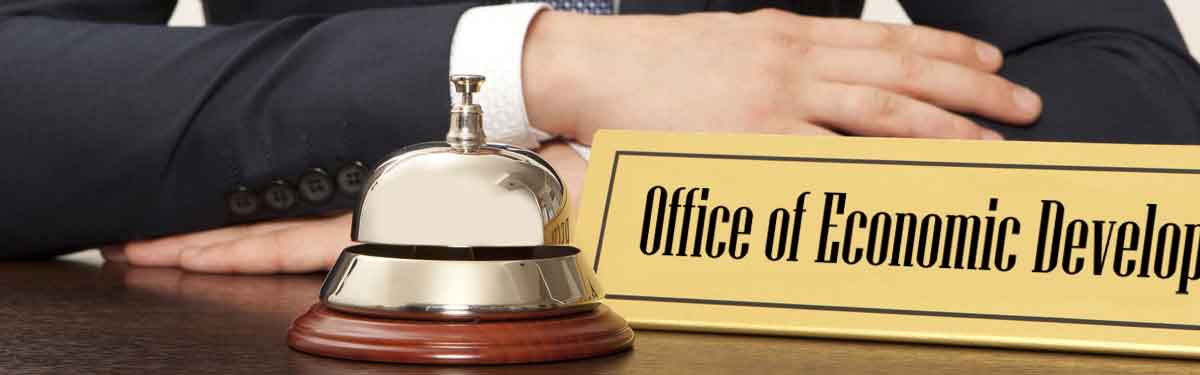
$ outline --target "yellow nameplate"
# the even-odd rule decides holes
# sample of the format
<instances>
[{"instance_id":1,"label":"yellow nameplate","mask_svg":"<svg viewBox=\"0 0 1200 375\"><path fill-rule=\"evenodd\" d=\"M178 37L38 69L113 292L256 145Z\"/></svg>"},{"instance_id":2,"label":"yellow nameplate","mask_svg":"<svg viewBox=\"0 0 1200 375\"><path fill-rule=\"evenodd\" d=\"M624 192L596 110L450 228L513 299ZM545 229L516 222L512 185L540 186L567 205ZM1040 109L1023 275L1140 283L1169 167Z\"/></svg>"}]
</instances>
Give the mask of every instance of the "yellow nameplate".
<instances>
[{"instance_id":1,"label":"yellow nameplate","mask_svg":"<svg viewBox=\"0 0 1200 375\"><path fill-rule=\"evenodd\" d=\"M855 338L1200 358L1200 151L1200 147L1022 142L998 142L696 134L608 131L598 134L591 157L575 244L590 252L610 304L637 327L649 328Z\"/></svg>"}]
</instances>

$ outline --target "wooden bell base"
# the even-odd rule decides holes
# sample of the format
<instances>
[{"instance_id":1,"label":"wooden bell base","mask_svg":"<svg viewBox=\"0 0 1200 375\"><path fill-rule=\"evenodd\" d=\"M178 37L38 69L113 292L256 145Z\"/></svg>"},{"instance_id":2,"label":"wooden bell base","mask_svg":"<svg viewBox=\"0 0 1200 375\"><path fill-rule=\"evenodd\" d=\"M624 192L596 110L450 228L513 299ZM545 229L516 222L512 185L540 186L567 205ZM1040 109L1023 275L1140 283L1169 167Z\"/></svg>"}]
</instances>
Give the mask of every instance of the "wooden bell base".
<instances>
[{"instance_id":1,"label":"wooden bell base","mask_svg":"<svg viewBox=\"0 0 1200 375\"><path fill-rule=\"evenodd\" d=\"M603 305L590 312L541 319L469 322L448 322L380 319L337 312L317 303L295 321L288 332L288 346L300 351L323 356L346 359L415 364L509 364L577 359L603 355L626 350L632 347L634 335L625 320Z\"/></svg>"}]
</instances>

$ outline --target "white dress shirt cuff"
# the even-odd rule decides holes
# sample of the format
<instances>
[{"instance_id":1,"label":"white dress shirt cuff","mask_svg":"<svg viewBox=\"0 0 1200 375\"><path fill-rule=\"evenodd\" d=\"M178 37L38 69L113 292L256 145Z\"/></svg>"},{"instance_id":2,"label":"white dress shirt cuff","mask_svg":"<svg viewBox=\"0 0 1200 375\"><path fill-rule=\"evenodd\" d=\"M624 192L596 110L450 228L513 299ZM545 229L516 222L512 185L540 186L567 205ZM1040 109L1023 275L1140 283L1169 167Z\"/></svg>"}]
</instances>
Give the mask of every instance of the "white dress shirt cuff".
<instances>
[{"instance_id":1,"label":"white dress shirt cuff","mask_svg":"<svg viewBox=\"0 0 1200 375\"><path fill-rule=\"evenodd\" d=\"M486 6L471 8L460 17L452 39L450 65L450 74L477 74L486 76L483 93L475 97L475 102L481 105L485 113L484 129L489 142L510 144L533 149L537 148L541 139L530 127L525 105L522 82L522 61L525 36L530 23L537 13L551 7L542 3L521 3L517 4Z\"/></svg>"}]
</instances>

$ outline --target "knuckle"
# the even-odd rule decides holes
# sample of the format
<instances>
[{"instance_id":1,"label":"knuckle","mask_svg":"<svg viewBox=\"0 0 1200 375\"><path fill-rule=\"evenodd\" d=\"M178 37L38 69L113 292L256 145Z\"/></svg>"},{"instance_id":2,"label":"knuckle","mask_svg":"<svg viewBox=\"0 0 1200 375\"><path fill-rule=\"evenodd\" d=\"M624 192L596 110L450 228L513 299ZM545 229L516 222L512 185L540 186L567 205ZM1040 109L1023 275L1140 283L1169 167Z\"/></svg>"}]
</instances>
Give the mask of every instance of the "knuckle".
<instances>
[{"instance_id":1,"label":"knuckle","mask_svg":"<svg viewBox=\"0 0 1200 375\"><path fill-rule=\"evenodd\" d=\"M749 14L755 17L770 20L778 20L788 15L788 12L775 8L763 8L750 12Z\"/></svg>"},{"instance_id":2,"label":"knuckle","mask_svg":"<svg viewBox=\"0 0 1200 375\"><path fill-rule=\"evenodd\" d=\"M889 120L895 118L902 109L902 104L898 96L894 95L882 90L872 90L865 98L864 108L863 112L872 119L877 121L882 120Z\"/></svg>"},{"instance_id":3,"label":"knuckle","mask_svg":"<svg viewBox=\"0 0 1200 375\"><path fill-rule=\"evenodd\" d=\"M208 271L212 268L211 263L208 267L202 268L198 265L206 264L205 260L214 258L225 259L231 259L234 257L224 256L214 257L213 253L218 253L228 251L228 245L219 245L215 247L207 247L203 248L199 251L193 251L179 254L178 265L184 269Z\"/></svg>"},{"instance_id":4,"label":"knuckle","mask_svg":"<svg viewBox=\"0 0 1200 375\"><path fill-rule=\"evenodd\" d=\"M195 251L188 253L180 253L178 261L178 265L183 268L188 269L197 269L197 264L202 264L205 259L211 257L213 249L207 248L202 251Z\"/></svg>"},{"instance_id":5,"label":"knuckle","mask_svg":"<svg viewBox=\"0 0 1200 375\"><path fill-rule=\"evenodd\" d=\"M905 81L913 81L922 78L930 67L931 63L926 59L916 54L910 53L903 53L898 56L897 61L901 75L901 79Z\"/></svg>"},{"instance_id":6,"label":"knuckle","mask_svg":"<svg viewBox=\"0 0 1200 375\"><path fill-rule=\"evenodd\" d=\"M785 61L794 61L794 57L790 56L798 51L803 50L792 37L783 33L775 32L770 32L757 40L755 43L751 59L753 65L759 70L774 74L780 73Z\"/></svg>"},{"instance_id":7,"label":"knuckle","mask_svg":"<svg viewBox=\"0 0 1200 375\"><path fill-rule=\"evenodd\" d=\"M845 108L842 109L850 113L855 114L859 122L868 123L878 118L883 112L888 100L885 93L880 90L868 89L852 95L845 96Z\"/></svg>"},{"instance_id":8,"label":"knuckle","mask_svg":"<svg viewBox=\"0 0 1200 375\"><path fill-rule=\"evenodd\" d=\"M887 46L891 46L900 45L905 37L899 27L880 23L867 23L874 29L872 33L876 35L880 45Z\"/></svg>"},{"instance_id":9,"label":"knuckle","mask_svg":"<svg viewBox=\"0 0 1200 375\"><path fill-rule=\"evenodd\" d=\"M758 33L757 37L752 41L750 46L754 49L754 58L757 63L769 63L779 65L789 61L793 62L808 55L812 51L813 47L793 33L777 30L768 30Z\"/></svg>"},{"instance_id":10,"label":"knuckle","mask_svg":"<svg viewBox=\"0 0 1200 375\"><path fill-rule=\"evenodd\" d=\"M899 46L911 48L931 40L927 40L929 33L926 31L918 28L897 26L890 26L897 42Z\"/></svg>"},{"instance_id":11,"label":"knuckle","mask_svg":"<svg viewBox=\"0 0 1200 375\"><path fill-rule=\"evenodd\" d=\"M781 28L776 28L768 27L766 28L758 28L752 32L751 39L752 47L760 49L772 49L785 50L800 43L800 41L793 33Z\"/></svg>"},{"instance_id":12,"label":"knuckle","mask_svg":"<svg viewBox=\"0 0 1200 375\"><path fill-rule=\"evenodd\" d=\"M179 251L179 262L180 266L186 266L197 260L198 257L202 257L209 252L203 251ZM202 249L208 249L207 247Z\"/></svg>"}]
</instances>

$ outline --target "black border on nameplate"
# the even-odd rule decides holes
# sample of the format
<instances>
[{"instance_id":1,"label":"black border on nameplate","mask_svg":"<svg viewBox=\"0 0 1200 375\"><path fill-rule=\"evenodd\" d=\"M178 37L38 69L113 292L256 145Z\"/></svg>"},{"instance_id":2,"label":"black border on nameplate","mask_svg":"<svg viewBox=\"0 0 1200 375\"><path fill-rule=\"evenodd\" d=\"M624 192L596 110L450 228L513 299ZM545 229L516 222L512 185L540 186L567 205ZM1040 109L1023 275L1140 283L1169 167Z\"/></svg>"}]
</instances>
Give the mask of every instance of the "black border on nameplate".
<instances>
[{"instance_id":1,"label":"black border on nameplate","mask_svg":"<svg viewBox=\"0 0 1200 375\"><path fill-rule=\"evenodd\" d=\"M953 162L871 159L828 158L684 153L618 150L614 156L606 196L593 270L598 272L613 189L621 155L657 157L798 162L814 163L874 165L962 168L980 168L1127 173L1180 174L1200 175L1200 169L1152 168L1097 166L1052 165L996 163ZM606 294L606 299L764 308L772 308L859 313L1015 321L1160 329L1200 331L1200 325L1169 323L1108 320L1056 317L937 311L827 305L800 304L708 299L616 294Z\"/></svg>"}]
</instances>

